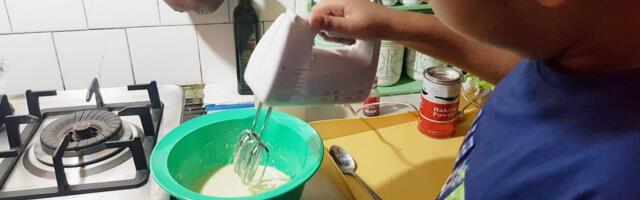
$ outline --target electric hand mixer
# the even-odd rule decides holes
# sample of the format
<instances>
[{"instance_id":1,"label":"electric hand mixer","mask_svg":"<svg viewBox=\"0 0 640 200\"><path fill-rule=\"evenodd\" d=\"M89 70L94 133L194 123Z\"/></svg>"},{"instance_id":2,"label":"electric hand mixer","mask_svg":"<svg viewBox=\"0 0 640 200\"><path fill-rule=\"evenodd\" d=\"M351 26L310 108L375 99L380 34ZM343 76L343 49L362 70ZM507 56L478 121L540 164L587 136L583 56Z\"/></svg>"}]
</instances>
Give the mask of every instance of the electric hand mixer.
<instances>
[{"instance_id":1,"label":"electric hand mixer","mask_svg":"<svg viewBox=\"0 0 640 200\"><path fill-rule=\"evenodd\" d=\"M256 117L251 130L245 130L239 139L234 156L235 170L245 183L249 184L253 181L261 159L264 155L268 159L268 149L260 140L261 134L266 128L266 124L271 111L271 106L266 111L266 116L262 117L264 112L263 104L270 105L290 105L339 104L361 102L368 97L375 77L380 49L380 41L369 41L359 40L353 45L341 48L323 48L314 46L314 39L320 30L309 28L306 20L292 12L288 11L278 17L258 43L249 61L245 74L245 79L257 98L262 102L258 107ZM259 121L263 121L261 128L254 132ZM382 4L379 0L375 3Z\"/></svg>"}]
</instances>

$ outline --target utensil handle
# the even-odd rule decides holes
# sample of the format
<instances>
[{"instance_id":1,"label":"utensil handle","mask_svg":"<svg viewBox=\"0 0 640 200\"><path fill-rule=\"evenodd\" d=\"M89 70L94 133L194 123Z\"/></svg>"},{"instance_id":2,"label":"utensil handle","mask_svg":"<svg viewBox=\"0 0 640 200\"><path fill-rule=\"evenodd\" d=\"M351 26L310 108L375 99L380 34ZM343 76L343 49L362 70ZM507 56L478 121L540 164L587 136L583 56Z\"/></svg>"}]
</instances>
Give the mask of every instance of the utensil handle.
<instances>
[{"instance_id":1,"label":"utensil handle","mask_svg":"<svg viewBox=\"0 0 640 200\"><path fill-rule=\"evenodd\" d=\"M356 173L351 173L352 176L356 178L360 185L366 189L369 194L370 198L374 200L382 200L382 198L377 195L374 190L369 187Z\"/></svg>"}]
</instances>

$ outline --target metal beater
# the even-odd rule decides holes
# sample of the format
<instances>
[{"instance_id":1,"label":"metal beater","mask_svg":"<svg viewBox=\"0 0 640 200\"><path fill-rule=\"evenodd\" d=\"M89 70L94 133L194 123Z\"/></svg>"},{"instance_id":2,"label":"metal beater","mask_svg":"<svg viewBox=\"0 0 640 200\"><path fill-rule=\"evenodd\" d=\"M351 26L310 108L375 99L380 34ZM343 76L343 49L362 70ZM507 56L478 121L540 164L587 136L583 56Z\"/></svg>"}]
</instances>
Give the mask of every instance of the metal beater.
<instances>
[{"instance_id":1,"label":"metal beater","mask_svg":"<svg viewBox=\"0 0 640 200\"><path fill-rule=\"evenodd\" d=\"M234 170L239 176L244 184L250 184L254 179L263 155L265 155L267 163L269 159L269 149L259 140L266 129L272 109L270 105L265 111L264 106L261 102L258 106L254 120L251 129L245 130L241 133L235 148L233 160L234 165ZM266 166L264 166L258 180L262 180L266 170ZM256 129L259 125L259 121L262 121L261 128L257 130Z\"/></svg>"}]
</instances>

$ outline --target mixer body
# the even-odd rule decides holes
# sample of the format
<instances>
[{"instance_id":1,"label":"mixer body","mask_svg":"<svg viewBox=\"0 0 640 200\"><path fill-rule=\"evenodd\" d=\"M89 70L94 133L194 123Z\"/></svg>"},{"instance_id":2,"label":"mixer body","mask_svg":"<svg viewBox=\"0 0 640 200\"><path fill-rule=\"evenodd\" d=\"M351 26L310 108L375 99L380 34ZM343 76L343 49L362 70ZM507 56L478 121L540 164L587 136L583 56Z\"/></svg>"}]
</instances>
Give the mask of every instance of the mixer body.
<instances>
[{"instance_id":1,"label":"mixer body","mask_svg":"<svg viewBox=\"0 0 640 200\"><path fill-rule=\"evenodd\" d=\"M368 96L375 77L380 47L380 41L371 41L357 40L354 45L340 48L322 48L314 46L314 39L320 30L309 28L306 20L294 13L289 11L280 15L259 42L250 59L245 74L246 81L260 101L270 105L307 105L352 103L364 101Z\"/></svg>"}]
</instances>

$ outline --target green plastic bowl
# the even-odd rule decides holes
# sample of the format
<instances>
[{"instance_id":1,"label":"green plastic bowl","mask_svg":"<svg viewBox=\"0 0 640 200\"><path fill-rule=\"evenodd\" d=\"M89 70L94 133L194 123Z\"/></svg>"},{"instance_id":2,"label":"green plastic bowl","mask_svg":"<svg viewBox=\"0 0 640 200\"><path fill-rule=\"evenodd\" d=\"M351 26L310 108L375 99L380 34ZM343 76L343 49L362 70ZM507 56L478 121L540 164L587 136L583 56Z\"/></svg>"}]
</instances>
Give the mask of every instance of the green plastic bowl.
<instances>
[{"instance_id":1,"label":"green plastic bowl","mask_svg":"<svg viewBox=\"0 0 640 200\"><path fill-rule=\"evenodd\" d=\"M261 165L265 162L290 176L290 181L283 185L270 191L253 196L234 198L227 198L206 196L187 188L200 178L208 174L213 170L232 162L232 156L234 148L240 133L252 124L256 111L252 109L219 112L199 117L180 125L159 141L152 152L150 164L152 176L161 187L173 196L180 199L300 199L305 184L318 169L322 161L323 155L323 146L321 140L315 131L306 123L290 115L273 110L267 129L263 134L262 141L269 149L270 158L267 162L263 159Z\"/></svg>"}]
</instances>

